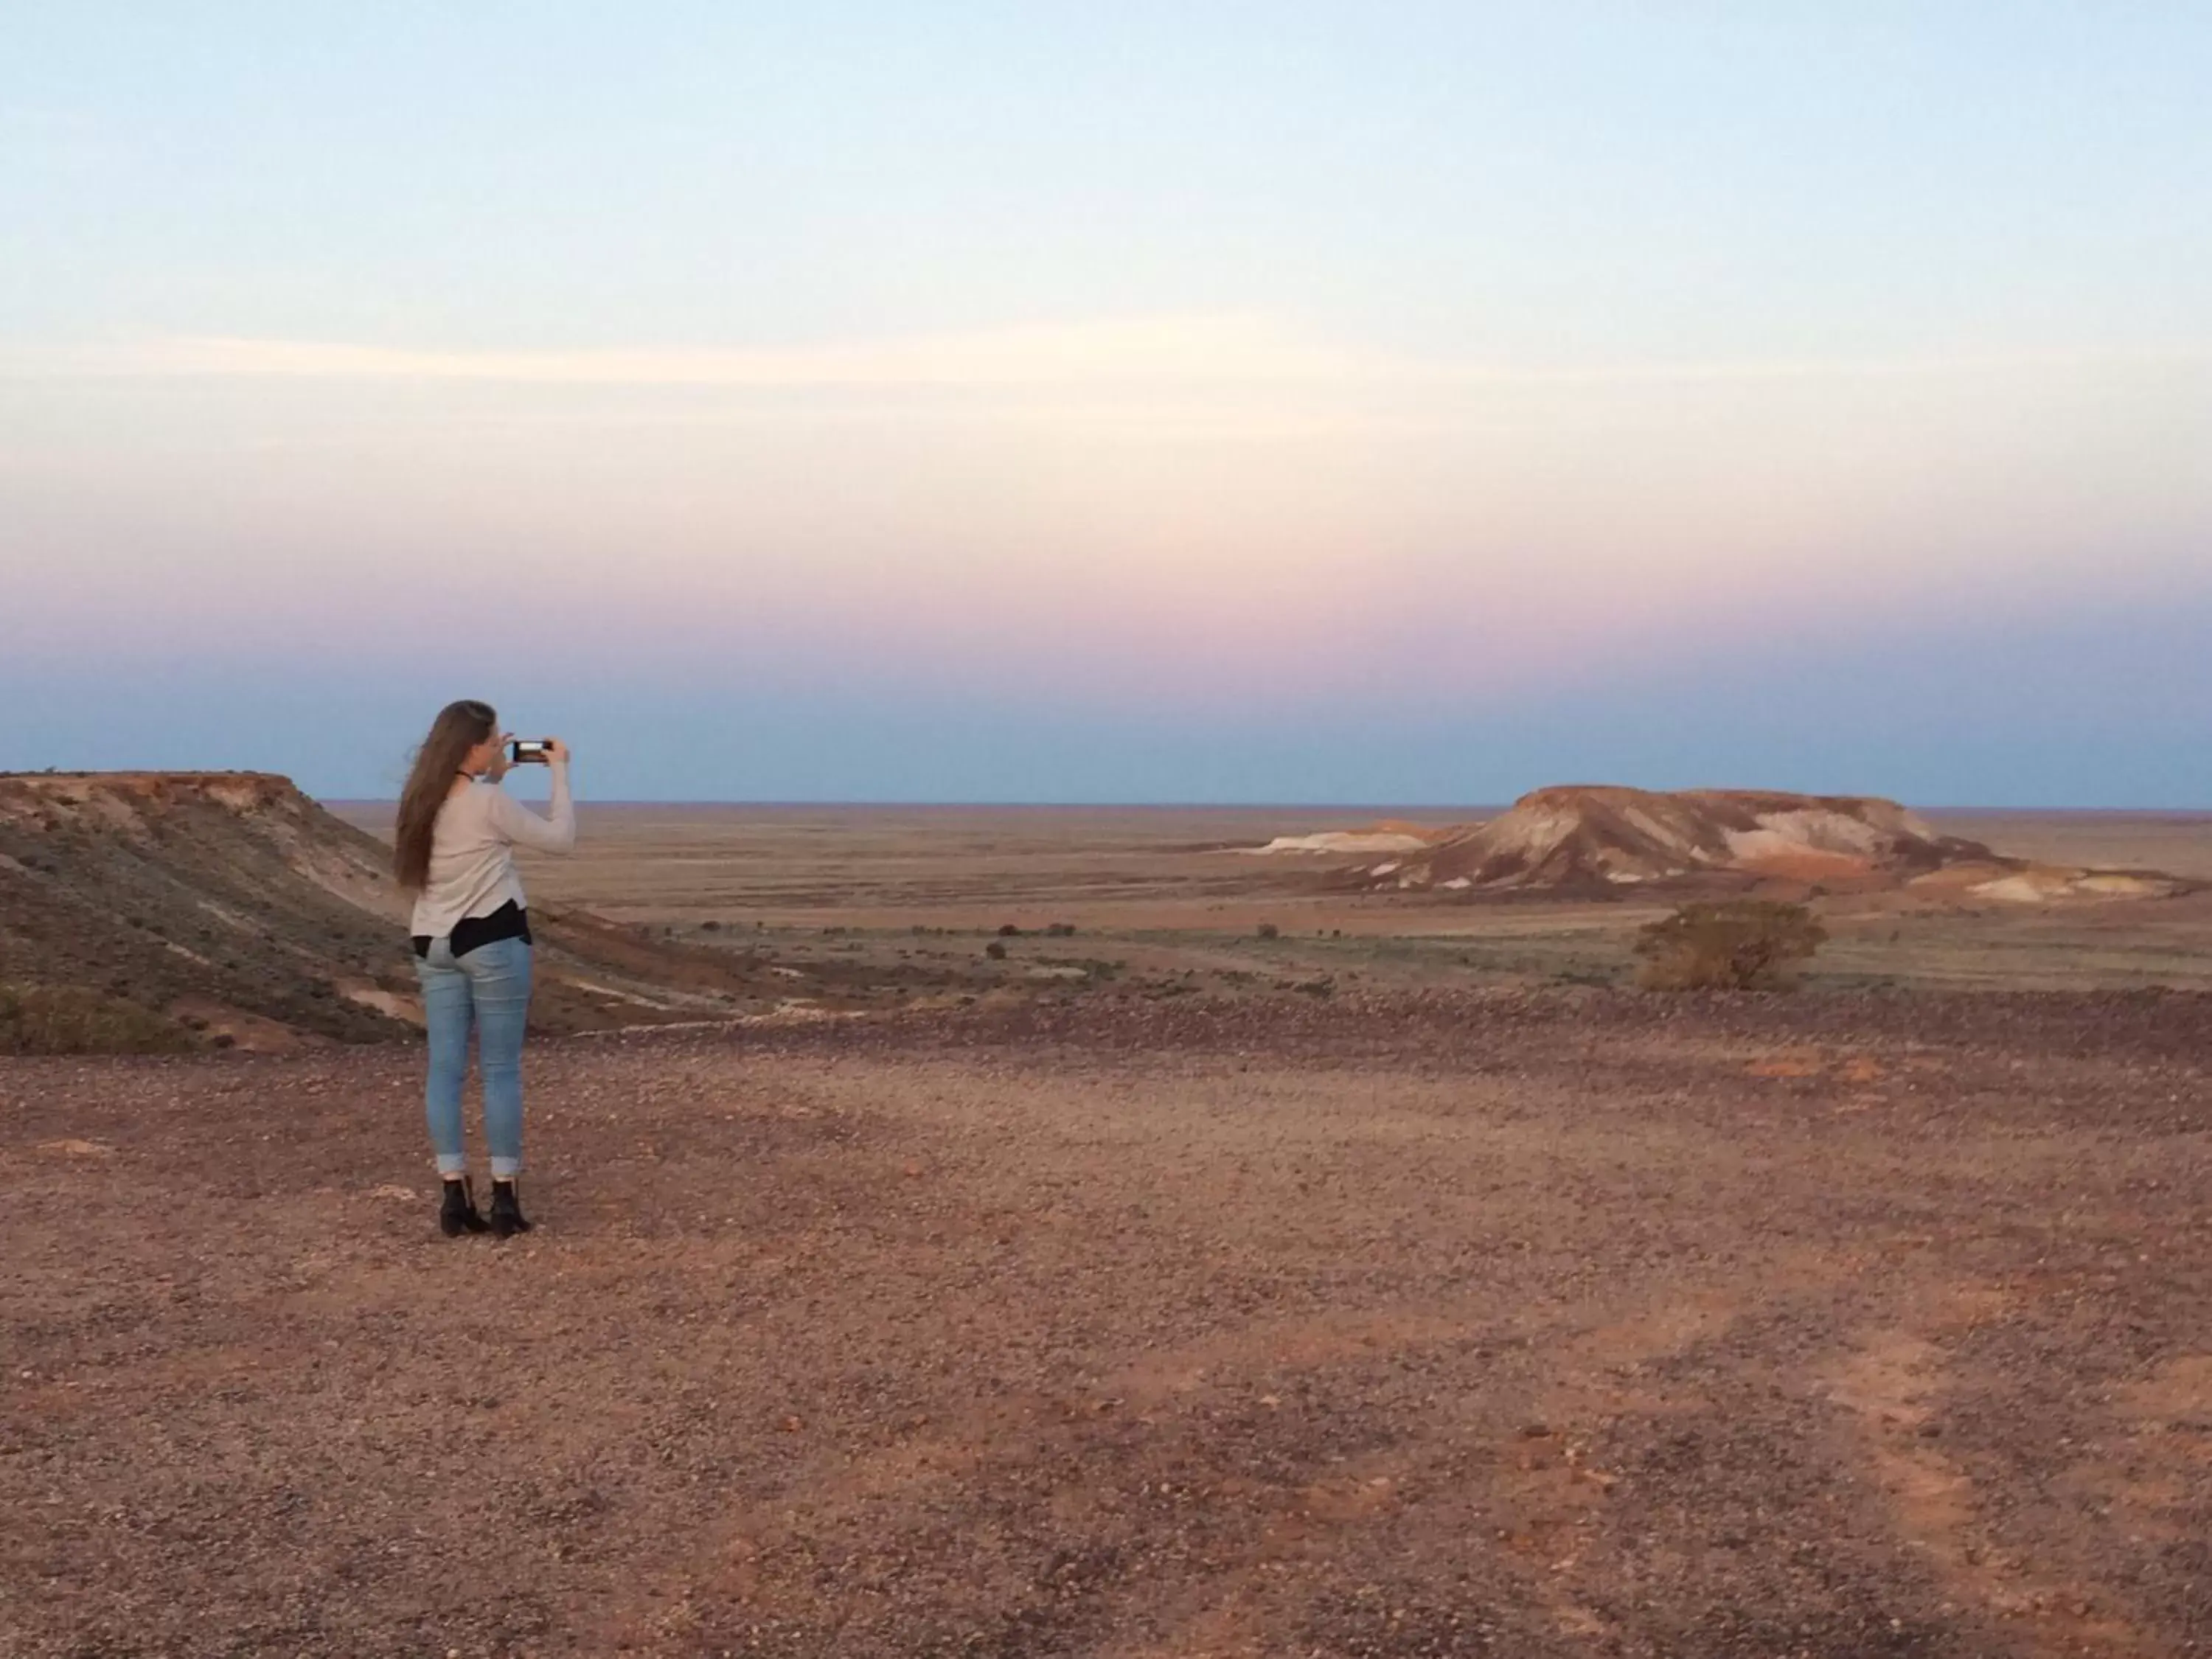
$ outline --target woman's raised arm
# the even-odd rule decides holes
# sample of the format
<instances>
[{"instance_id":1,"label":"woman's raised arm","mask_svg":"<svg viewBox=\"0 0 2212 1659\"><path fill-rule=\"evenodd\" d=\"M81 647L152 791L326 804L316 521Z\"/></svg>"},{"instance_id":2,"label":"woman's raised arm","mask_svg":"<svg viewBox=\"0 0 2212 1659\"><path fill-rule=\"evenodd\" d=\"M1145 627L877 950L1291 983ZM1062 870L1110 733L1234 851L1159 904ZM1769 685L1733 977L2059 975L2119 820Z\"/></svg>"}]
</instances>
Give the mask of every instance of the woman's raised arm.
<instances>
[{"instance_id":1,"label":"woman's raised arm","mask_svg":"<svg viewBox=\"0 0 2212 1659\"><path fill-rule=\"evenodd\" d=\"M552 784L547 817L542 817L499 789L491 805L495 827L510 842L550 854L565 854L574 848L575 824L568 769L569 750L556 738L549 752Z\"/></svg>"}]
</instances>

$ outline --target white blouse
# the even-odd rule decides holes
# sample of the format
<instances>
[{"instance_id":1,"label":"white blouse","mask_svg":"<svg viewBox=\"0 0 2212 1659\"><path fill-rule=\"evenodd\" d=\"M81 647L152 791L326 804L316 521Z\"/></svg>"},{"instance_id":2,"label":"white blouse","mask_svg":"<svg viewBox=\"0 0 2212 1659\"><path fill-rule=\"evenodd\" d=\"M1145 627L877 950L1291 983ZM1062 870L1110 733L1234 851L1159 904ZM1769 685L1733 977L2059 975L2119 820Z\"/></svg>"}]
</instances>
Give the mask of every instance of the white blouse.
<instances>
[{"instance_id":1,"label":"white blouse","mask_svg":"<svg viewBox=\"0 0 2212 1659\"><path fill-rule=\"evenodd\" d=\"M506 794L497 784L477 780L445 800L435 820L428 878L413 908L410 934L434 939L449 935L458 921L489 915L510 901L527 907L521 885L514 867L511 849L517 844L554 854L568 854L574 845L575 826L566 763L551 763L552 787L547 817L542 817Z\"/></svg>"}]
</instances>

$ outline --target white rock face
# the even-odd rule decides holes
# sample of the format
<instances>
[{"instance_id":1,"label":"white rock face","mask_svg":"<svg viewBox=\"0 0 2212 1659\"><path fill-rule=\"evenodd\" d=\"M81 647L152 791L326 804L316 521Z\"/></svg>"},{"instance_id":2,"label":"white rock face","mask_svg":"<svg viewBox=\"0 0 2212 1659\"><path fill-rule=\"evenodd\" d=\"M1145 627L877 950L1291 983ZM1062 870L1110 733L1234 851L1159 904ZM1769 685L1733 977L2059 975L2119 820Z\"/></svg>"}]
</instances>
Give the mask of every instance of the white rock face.
<instances>
[{"instance_id":1,"label":"white rock face","mask_svg":"<svg viewBox=\"0 0 2212 1659\"><path fill-rule=\"evenodd\" d=\"M1428 844L1422 836L1395 831L1339 831L1277 837L1261 848L1237 849L1255 855L1313 854L1338 855L1415 852Z\"/></svg>"},{"instance_id":2,"label":"white rock face","mask_svg":"<svg viewBox=\"0 0 2212 1659\"><path fill-rule=\"evenodd\" d=\"M1911 890L1933 899L1968 897L2011 902L2158 896L2188 886L2156 872L2051 868L1945 834L1894 801L1869 797L1730 788L1657 792L1615 786L1572 785L1536 790L1489 822L1398 837L1403 825L1378 826L1373 834L1281 837L1269 850L1390 852L1385 862L1359 862L1340 872L1343 883L1382 891L1418 890L1467 894L1526 890L1566 891L1644 886L1684 878L1733 880L1744 890L1778 883L1819 891Z\"/></svg>"}]
</instances>

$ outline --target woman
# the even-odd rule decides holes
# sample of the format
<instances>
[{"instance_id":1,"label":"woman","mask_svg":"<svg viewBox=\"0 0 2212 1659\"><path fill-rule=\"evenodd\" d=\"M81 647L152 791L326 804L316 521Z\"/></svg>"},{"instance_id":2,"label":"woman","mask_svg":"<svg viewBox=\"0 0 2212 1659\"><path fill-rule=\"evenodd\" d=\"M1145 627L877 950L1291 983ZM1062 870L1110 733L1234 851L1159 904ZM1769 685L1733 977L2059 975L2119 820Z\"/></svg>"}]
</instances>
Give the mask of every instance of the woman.
<instances>
[{"instance_id":1,"label":"woman","mask_svg":"<svg viewBox=\"0 0 2212 1659\"><path fill-rule=\"evenodd\" d=\"M565 744L549 741L552 787L548 817L540 817L506 795L499 782L511 764L494 708L481 702L464 699L441 709L416 756L398 812L395 868L401 888L416 895L411 932L429 1040L426 1105L429 1133L443 1186L439 1224L447 1237L489 1230L502 1238L530 1228L517 1199L523 1122L520 1064L532 983L532 942L524 895L511 860L516 843L556 854L572 851L575 835ZM477 1033L493 1188L489 1221L477 1211L463 1151L462 1095L471 1026Z\"/></svg>"}]
</instances>

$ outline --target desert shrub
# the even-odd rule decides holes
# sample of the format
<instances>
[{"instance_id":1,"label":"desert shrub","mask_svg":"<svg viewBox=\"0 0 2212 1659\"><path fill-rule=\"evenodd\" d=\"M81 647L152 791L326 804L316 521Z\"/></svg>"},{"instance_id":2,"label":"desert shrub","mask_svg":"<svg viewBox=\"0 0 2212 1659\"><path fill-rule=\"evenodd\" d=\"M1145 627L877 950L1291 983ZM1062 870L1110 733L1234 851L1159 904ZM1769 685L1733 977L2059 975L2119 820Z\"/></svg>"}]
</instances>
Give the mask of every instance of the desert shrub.
<instances>
[{"instance_id":1,"label":"desert shrub","mask_svg":"<svg viewBox=\"0 0 2212 1659\"><path fill-rule=\"evenodd\" d=\"M1007 955L1007 948L1002 941L994 939L986 945L985 952L988 957L994 960L1004 960Z\"/></svg>"},{"instance_id":2,"label":"desert shrub","mask_svg":"<svg viewBox=\"0 0 2212 1659\"><path fill-rule=\"evenodd\" d=\"M1715 903L1691 903L1641 930L1634 950L1643 962L1638 981L1646 988L1661 990L1751 989L1782 985L1795 965L1811 957L1826 938L1826 931L1805 906L1771 901L1740 900Z\"/></svg>"},{"instance_id":3,"label":"desert shrub","mask_svg":"<svg viewBox=\"0 0 2212 1659\"><path fill-rule=\"evenodd\" d=\"M1074 937L1078 931L1075 925L1068 922L1054 922L1048 925L1045 931L1048 937L1060 938Z\"/></svg>"},{"instance_id":4,"label":"desert shrub","mask_svg":"<svg viewBox=\"0 0 2212 1659\"><path fill-rule=\"evenodd\" d=\"M720 931L722 925L719 920L710 919L700 923L701 931L711 933Z\"/></svg>"},{"instance_id":5,"label":"desert shrub","mask_svg":"<svg viewBox=\"0 0 2212 1659\"><path fill-rule=\"evenodd\" d=\"M1256 927L1256 937L1262 939L1274 939L1279 936L1279 927L1273 922L1261 922Z\"/></svg>"},{"instance_id":6,"label":"desert shrub","mask_svg":"<svg viewBox=\"0 0 2212 1659\"><path fill-rule=\"evenodd\" d=\"M1004 938L1019 937L1021 931L1019 927L1011 922L1000 925L997 931L1000 937Z\"/></svg>"},{"instance_id":7,"label":"desert shrub","mask_svg":"<svg viewBox=\"0 0 2212 1659\"><path fill-rule=\"evenodd\" d=\"M156 1053L181 1051L193 1047L192 1038L176 1024L138 1005L93 991L74 988L0 985L0 1054Z\"/></svg>"}]
</instances>

